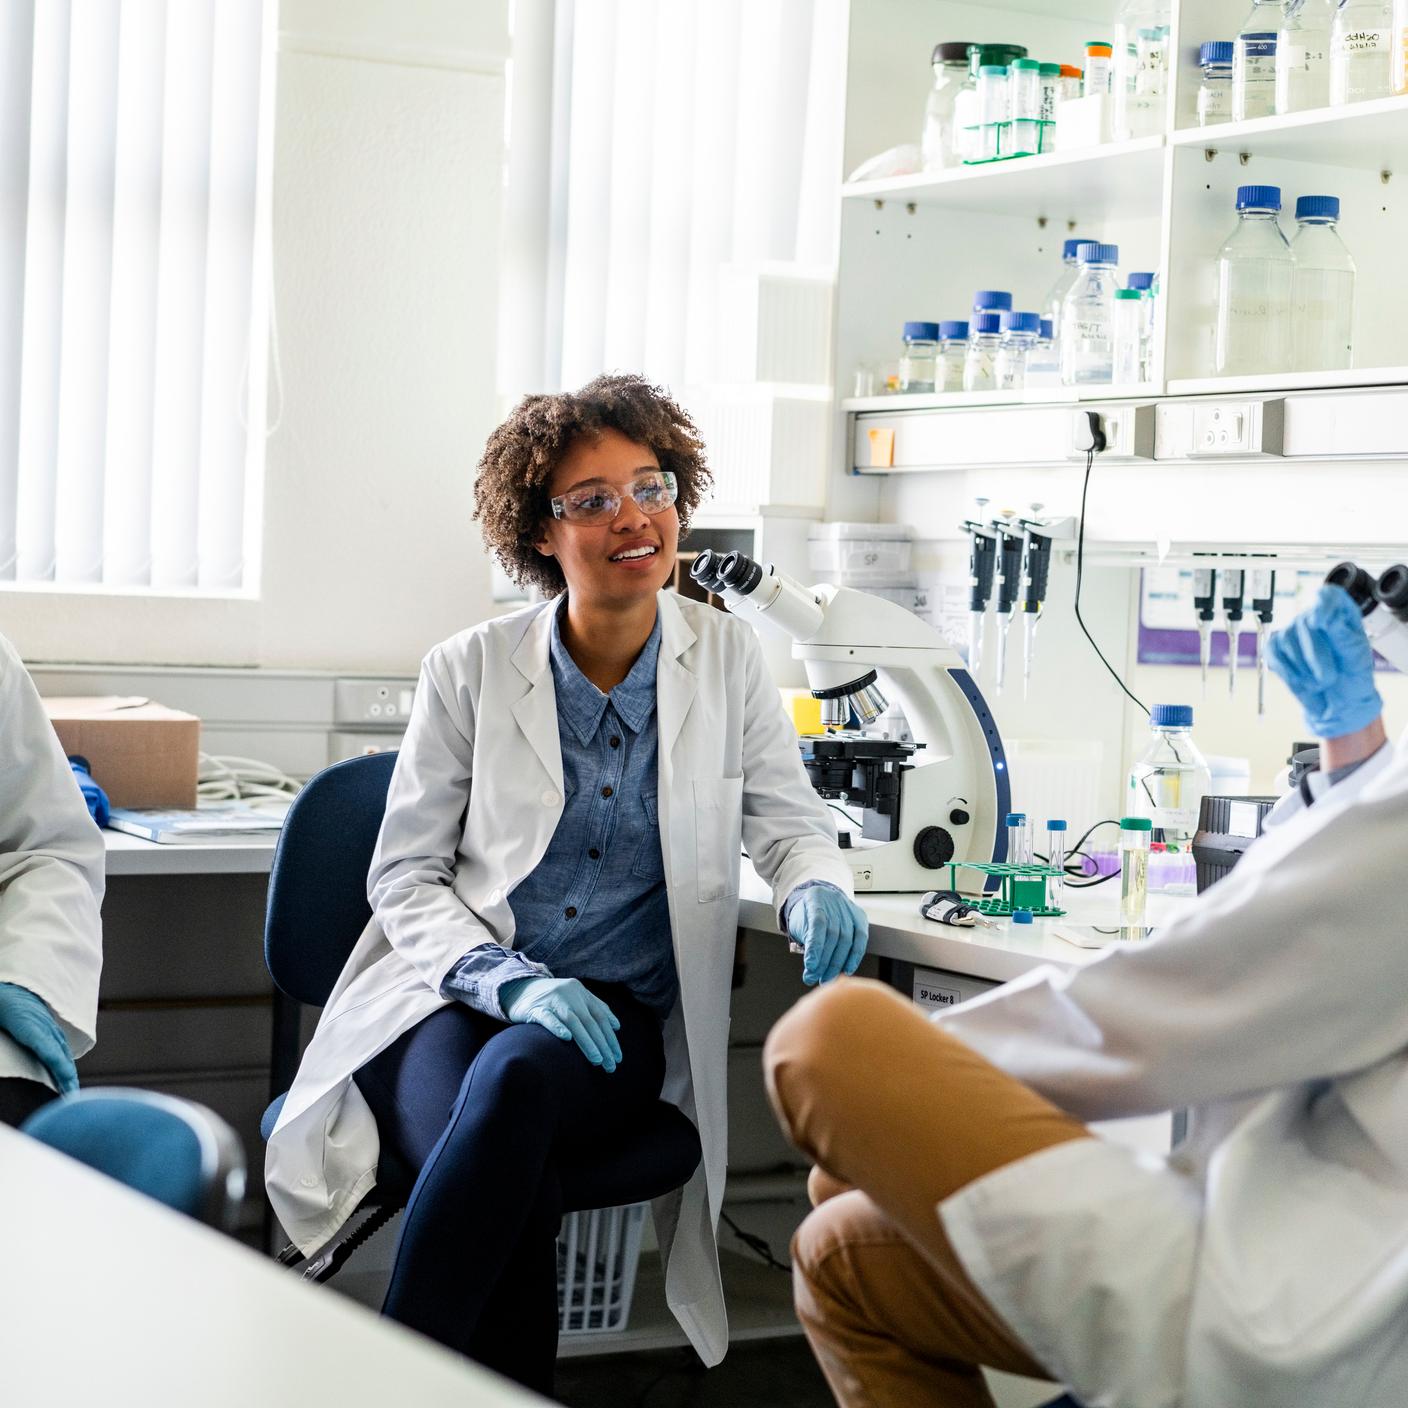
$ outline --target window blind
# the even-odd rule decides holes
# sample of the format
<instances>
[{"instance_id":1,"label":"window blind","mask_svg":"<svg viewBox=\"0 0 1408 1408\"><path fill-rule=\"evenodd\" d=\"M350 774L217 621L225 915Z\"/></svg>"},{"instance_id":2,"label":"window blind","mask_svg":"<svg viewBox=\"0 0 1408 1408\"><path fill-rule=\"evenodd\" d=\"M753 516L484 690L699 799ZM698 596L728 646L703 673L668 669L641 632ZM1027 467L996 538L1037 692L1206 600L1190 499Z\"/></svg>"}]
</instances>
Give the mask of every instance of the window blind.
<instances>
[{"instance_id":1,"label":"window blind","mask_svg":"<svg viewBox=\"0 0 1408 1408\"><path fill-rule=\"evenodd\" d=\"M0 29L0 581L226 591L249 588L263 447L263 422L268 300L268 186L276 0L9 0Z\"/></svg>"}]
</instances>

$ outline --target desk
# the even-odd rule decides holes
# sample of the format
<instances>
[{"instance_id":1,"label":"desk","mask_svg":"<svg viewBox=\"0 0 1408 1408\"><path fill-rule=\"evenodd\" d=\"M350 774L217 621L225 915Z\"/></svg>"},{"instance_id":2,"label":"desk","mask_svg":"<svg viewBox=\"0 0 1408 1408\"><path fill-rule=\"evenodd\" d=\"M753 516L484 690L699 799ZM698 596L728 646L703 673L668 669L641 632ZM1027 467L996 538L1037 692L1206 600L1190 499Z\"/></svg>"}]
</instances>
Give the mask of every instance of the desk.
<instances>
[{"instance_id":1,"label":"desk","mask_svg":"<svg viewBox=\"0 0 1408 1408\"><path fill-rule=\"evenodd\" d=\"M1016 925L1004 920L995 928L956 929L922 918L918 910L919 893L862 893L856 897L870 922L868 953L880 958L903 961L996 983L1010 981L1045 963L1067 970L1093 961L1102 951L1076 947L1052 933L1053 926L1065 923L1117 923L1119 885L1113 881L1089 890L1066 890L1062 901L1069 912L1064 920L1035 919L1031 925ZM774 935L779 933L769 888L745 861L740 884L740 927ZM1190 897L1150 895L1147 914L1151 925L1167 924L1194 901Z\"/></svg>"},{"instance_id":2,"label":"desk","mask_svg":"<svg viewBox=\"0 0 1408 1408\"><path fill-rule=\"evenodd\" d=\"M390 1403L485 1408L528 1408L545 1402L326 1290L311 1287L252 1251L7 1128L0 1127L0 1267L4 1400L15 1408L42 1404L68 1408L97 1403L107 1408L247 1408L335 1404L340 1408L383 1408Z\"/></svg>"},{"instance_id":3,"label":"desk","mask_svg":"<svg viewBox=\"0 0 1408 1408\"><path fill-rule=\"evenodd\" d=\"M186 845L160 844L112 830L102 832L106 848L106 875L113 876L243 874L268 874L272 866L277 838L209 845Z\"/></svg>"}]
</instances>

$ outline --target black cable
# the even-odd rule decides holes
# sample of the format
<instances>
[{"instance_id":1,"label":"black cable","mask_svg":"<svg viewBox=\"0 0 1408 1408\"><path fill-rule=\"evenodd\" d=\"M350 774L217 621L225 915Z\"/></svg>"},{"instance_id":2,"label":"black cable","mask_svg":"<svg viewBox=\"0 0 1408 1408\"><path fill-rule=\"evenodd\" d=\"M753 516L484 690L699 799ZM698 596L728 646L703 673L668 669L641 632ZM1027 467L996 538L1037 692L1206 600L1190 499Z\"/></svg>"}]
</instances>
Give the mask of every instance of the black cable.
<instances>
[{"instance_id":1,"label":"black cable","mask_svg":"<svg viewBox=\"0 0 1408 1408\"><path fill-rule=\"evenodd\" d=\"M778 1260L767 1241L761 1237L745 1231L725 1212L721 1210L720 1218L730 1229L736 1237L767 1265L771 1268L790 1275L792 1271L791 1265Z\"/></svg>"},{"instance_id":2,"label":"black cable","mask_svg":"<svg viewBox=\"0 0 1408 1408\"><path fill-rule=\"evenodd\" d=\"M1149 717L1150 710L1127 686L1103 653L1086 626L1081 614L1080 601L1083 576L1083 555L1087 494L1093 466L1095 451L1093 447L1088 450L1083 483L1077 541L1076 570L1074 612L1078 625L1100 660L1125 695Z\"/></svg>"}]
</instances>

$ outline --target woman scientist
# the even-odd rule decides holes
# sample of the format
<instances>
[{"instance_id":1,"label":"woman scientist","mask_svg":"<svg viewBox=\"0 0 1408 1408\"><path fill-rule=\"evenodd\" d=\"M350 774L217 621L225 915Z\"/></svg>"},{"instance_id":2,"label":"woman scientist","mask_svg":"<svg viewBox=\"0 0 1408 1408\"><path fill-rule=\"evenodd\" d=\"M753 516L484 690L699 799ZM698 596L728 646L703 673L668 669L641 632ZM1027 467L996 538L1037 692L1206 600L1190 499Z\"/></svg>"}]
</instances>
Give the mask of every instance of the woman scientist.
<instances>
[{"instance_id":1,"label":"woman scientist","mask_svg":"<svg viewBox=\"0 0 1408 1408\"><path fill-rule=\"evenodd\" d=\"M1069 974L1043 968L929 1022L895 995L871 983L845 983L800 1003L772 1032L766 1052L771 1097L790 1136L815 1162L812 1211L794 1242L798 1311L838 1401L849 1408L992 1405L977 1365L1063 1381L1082 1402L1130 1408L1276 1408L1299 1404L1397 1408L1408 1400L1408 938L1402 913L1408 818L1408 750L1386 746L1368 642L1356 607L1340 587L1324 587L1315 608L1272 639L1272 660L1323 740L1323 771L1303 795L1291 796L1234 871L1151 944L1119 948ZM1189 1135L1168 1159L1154 1158L1092 1136L1086 1122L1189 1108Z\"/></svg>"},{"instance_id":2,"label":"woman scientist","mask_svg":"<svg viewBox=\"0 0 1408 1408\"><path fill-rule=\"evenodd\" d=\"M725 1172L725 1075L730 985L737 923L740 846L770 885L786 930L804 946L804 978L821 983L858 966L867 936L828 812L807 781L793 730L749 626L727 614L668 592L680 533L711 482L693 423L670 398L634 376L603 376L575 394L527 397L490 438L477 473L476 504L488 544L511 575L552 598L453 636L426 656L370 876L373 916L328 1003L268 1148L268 1179L275 1210L294 1241L307 1250L325 1243L374 1183L382 1145L417 1174L383 1312L540 1390L550 1389L556 1341L555 1198L560 1163L612 1146L665 1095L697 1126L703 1160L687 1187L656 1205L670 1304L706 1364L722 1359L728 1338L714 1237ZM494 1334L475 1336L491 1308Z\"/></svg>"}]
</instances>

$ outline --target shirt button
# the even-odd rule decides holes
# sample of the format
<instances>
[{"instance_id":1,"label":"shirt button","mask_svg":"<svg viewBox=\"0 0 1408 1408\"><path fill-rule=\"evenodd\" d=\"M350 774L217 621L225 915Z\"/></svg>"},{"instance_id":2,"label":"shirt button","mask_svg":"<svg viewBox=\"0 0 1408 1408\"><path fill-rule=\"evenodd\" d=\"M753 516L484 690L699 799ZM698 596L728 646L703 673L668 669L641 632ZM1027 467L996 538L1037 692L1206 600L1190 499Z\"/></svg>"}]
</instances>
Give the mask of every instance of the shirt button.
<instances>
[{"instance_id":1,"label":"shirt button","mask_svg":"<svg viewBox=\"0 0 1408 1408\"><path fill-rule=\"evenodd\" d=\"M613 748L619 747L621 741L619 736L611 736L609 739L609 746Z\"/></svg>"},{"instance_id":2,"label":"shirt button","mask_svg":"<svg viewBox=\"0 0 1408 1408\"><path fill-rule=\"evenodd\" d=\"M576 907L572 906L568 906L564 912L566 918L570 919L576 917L577 913Z\"/></svg>"},{"instance_id":3,"label":"shirt button","mask_svg":"<svg viewBox=\"0 0 1408 1408\"><path fill-rule=\"evenodd\" d=\"M590 859L596 860L600 858L601 853L599 849L595 848L590 848L588 854Z\"/></svg>"},{"instance_id":4,"label":"shirt button","mask_svg":"<svg viewBox=\"0 0 1408 1408\"><path fill-rule=\"evenodd\" d=\"M309 1188L313 1188L318 1184L319 1180L317 1176L311 1173L307 1173L300 1176L299 1182L302 1187Z\"/></svg>"},{"instance_id":5,"label":"shirt button","mask_svg":"<svg viewBox=\"0 0 1408 1408\"><path fill-rule=\"evenodd\" d=\"M601 794L603 798L610 798L613 794L613 789L610 785L602 787Z\"/></svg>"},{"instance_id":6,"label":"shirt button","mask_svg":"<svg viewBox=\"0 0 1408 1408\"><path fill-rule=\"evenodd\" d=\"M543 792L541 798L542 804L546 807L554 806L558 801L558 794L551 789Z\"/></svg>"}]
</instances>

